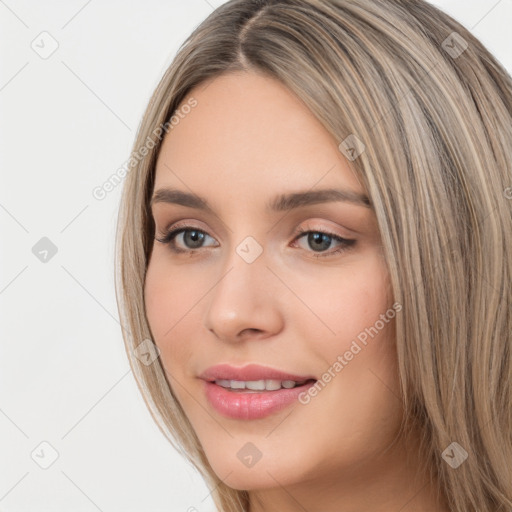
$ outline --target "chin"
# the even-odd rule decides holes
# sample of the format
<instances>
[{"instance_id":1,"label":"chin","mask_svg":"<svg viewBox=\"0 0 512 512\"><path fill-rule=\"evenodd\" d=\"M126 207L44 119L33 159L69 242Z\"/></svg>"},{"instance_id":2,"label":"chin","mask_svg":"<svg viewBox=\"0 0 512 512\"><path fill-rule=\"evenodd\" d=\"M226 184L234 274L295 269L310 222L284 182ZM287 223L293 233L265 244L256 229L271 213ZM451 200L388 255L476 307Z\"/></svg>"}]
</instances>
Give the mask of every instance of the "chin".
<instances>
[{"instance_id":1,"label":"chin","mask_svg":"<svg viewBox=\"0 0 512 512\"><path fill-rule=\"evenodd\" d=\"M307 479L307 468L300 462L302 454L295 452L291 458L280 454L278 449L272 449L272 445L262 448L263 442L255 441L267 455L261 453L261 458L254 463L256 459L244 461L246 454L257 454L256 450L251 446L251 442L237 436L230 441L230 445L216 445L212 452L205 450L210 463L216 475L228 486L237 490L254 490L272 488L290 485ZM229 456L226 454L234 454Z\"/></svg>"}]
</instances>

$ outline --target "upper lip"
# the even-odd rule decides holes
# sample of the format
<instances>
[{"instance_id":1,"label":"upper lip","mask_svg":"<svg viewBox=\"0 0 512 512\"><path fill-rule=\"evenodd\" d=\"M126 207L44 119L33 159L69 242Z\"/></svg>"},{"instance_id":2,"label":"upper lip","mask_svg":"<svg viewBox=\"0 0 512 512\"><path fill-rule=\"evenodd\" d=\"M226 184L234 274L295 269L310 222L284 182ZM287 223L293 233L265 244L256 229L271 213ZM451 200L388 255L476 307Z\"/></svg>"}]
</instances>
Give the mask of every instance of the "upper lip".
<instances>
[{"instance_id":1,"label":"upper lip","mask_svg":"<svg viewBox=\"0 0 512 512\"><path fill-rule=\"evenodd\" d=\"M226 364L219 364L207 368L198 378L209 381L222 380L253 381L264 380L289 380L299 382L306 381L312 379L316 379L310 375L301 375L293 374L257 364L251 364L241 367L237 367Z\"/></svg>"}]
</instances>

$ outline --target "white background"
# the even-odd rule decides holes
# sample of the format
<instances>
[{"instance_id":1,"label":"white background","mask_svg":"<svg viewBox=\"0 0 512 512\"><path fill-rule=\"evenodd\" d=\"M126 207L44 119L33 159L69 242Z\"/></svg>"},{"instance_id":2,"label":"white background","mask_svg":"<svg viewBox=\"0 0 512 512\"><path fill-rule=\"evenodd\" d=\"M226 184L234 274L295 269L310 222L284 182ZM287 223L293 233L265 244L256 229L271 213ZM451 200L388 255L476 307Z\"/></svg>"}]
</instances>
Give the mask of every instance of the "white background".
<instances>
[{"instance_id":1,"label":"white background","mask_svg":"<svg viewBox=\"0 0 512 512\"><path fill-rule=\"evenodd\" d=\"M99 201L92 196L92 189L107 180L127 159L142 115L151 94L184 38L223 0L46 1L0 0L0 173L0 225L2 237L0 255L0 511L105 512L185 512L192 506L199 512L214 510L209 491L197 473L166 441L150 417L129 370L117 318L113 278L114 231L121 186ZM512 73L512 0L440 0L432 2L465 24ZM32 253L32 248L42 237L50 238L58 252L44 264ZM59 46L47 60L40 57L30 45L51 46L50 36L38 36L46 30ZM51 450L39 444L46 440L60 455L47 470L35 463L51 462Z\"/></svg>"}]
</instances>

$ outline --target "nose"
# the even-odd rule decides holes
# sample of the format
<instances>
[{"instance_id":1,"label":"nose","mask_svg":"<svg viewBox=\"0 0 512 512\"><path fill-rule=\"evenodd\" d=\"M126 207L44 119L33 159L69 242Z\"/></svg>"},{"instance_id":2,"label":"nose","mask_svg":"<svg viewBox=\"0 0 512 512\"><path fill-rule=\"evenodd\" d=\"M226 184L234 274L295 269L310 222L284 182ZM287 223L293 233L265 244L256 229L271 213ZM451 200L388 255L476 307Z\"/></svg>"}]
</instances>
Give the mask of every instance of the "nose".
<instances>
[{"instance_id":1,"label":"nose","mask_svg":"<svg viewBox=\"0 0 512 512\"><path fill-rule=\"evenodd\" d=\"M283 327L283 312L279 297L284 295L279 293L280 282L267 266L267 261L264 251L255 261L249 262L233 250L211 291L207 296L208 300L204 318L204 326L220 340L227 342L238 342L251 338L263 339L278 333Z\"/></svg>"}]
</instances>

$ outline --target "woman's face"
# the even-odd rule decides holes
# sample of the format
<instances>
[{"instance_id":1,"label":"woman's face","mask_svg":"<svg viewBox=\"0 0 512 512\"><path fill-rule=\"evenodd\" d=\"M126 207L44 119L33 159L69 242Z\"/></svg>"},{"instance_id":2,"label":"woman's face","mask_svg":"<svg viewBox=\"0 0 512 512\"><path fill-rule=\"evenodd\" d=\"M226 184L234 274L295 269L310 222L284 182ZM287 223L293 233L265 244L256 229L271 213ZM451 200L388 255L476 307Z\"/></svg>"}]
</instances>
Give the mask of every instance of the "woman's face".
<instances>
[{"instance_id":1,"label":"woman's face","mask_svg":"<svg viewBox=\"0 0 512 512\"><path fill-rule=\"evenodd\" d=\"M230 487L248 490L300 485L333 479L362 484L389 464L394 450L387 451L399 427L401 412L393 327L395 313L375 214L361 198L365 192L335 141L302 102L277 81L251 72L224 75L194 89L183 103L195 106L181 110L182 118L165 137L157 163L152 210L155 222L156 239L146 275L145 296L148 321L173 391L191 423L216 474ZM300 388L289 388L287 380L306 381ZM347 192L345 200L342 195L319 193L328 189ZM178 227L187 229L165 239L168 233ZM220 364L234 367L230 369L208 370ZM243 391L239 381L251 381ZM263 366L245 372L247 365Z\"/></svg>"}]
</instances>

